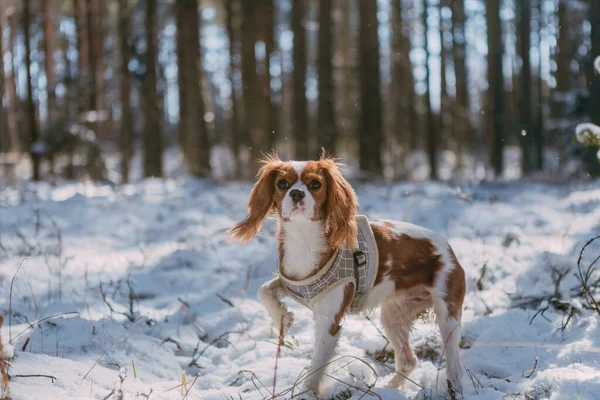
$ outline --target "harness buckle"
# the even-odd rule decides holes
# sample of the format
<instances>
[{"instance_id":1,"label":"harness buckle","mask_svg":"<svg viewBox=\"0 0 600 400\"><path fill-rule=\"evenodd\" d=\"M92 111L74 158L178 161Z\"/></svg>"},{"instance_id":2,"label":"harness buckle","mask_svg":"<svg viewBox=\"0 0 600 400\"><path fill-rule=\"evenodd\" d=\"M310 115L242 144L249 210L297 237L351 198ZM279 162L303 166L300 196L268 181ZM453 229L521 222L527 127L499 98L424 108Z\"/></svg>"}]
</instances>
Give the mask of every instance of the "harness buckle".
<instances>
[{"instance_id":1,"label":"harness buckle","mask_svg":"<svg viewBox=\"0 0 600 400\"><path fill-rule=\"evenodd\" d=\"M355 265L359 267L364 265L367 263L367 259L366 256L363 251L359 250L353 253L353 257L354 259Z\"/></svg>"}]
</instances>

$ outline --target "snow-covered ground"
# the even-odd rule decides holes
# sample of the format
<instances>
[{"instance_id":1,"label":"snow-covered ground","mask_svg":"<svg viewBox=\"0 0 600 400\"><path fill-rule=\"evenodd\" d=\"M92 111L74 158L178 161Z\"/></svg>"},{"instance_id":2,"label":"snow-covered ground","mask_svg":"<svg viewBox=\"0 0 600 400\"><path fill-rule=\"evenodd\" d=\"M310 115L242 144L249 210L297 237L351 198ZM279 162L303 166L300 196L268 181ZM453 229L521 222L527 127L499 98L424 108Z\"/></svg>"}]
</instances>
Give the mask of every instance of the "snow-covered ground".
<instances>
[{"instance_id":1,"label":"snow-covered ground","mask_svg":"<svg viewBox=\"0 0 600 400\"><path fill-rule=\"evenodd\" d=\"M119 188L79 184L2 186L0 194L0 311L5 317L1 340L16 353L11 361L9 389L13 399L89 399L121 398L182 399L182 369L186 374L189 399L263 399L271 397L278 341L265 311L257 299L257 288L273 275L277 258L273 222L266 223L263 235L246 247L228 241L224 231L244 216L250 184L224 184L187 178L178 180L151 180ZM434 229L446 235L467 273L468 292L464 307L462 356L468 372L463 380L467 399L592 399L600 397L600 318L587 309L580 309L562 330L565 314L552 306L536 316L557 293L577 310L581 304L574 297L576 263L580 248L590 238L600 234L600 182L553 186L525 181L459 187L434 183L355 184L361 204L360 211L371 218L401 219ZM439 337L431 317L418 321L411 338L421 361L403 390L385 389L393 365L378 323L377 310L365 316L347 317L334 367L333 398L359 399L364 394L358 389L374 384L373 392L383 399L435 398L444 376ZM313 323L307 310L290 302L297 319L282 349L277 371L276 393L292 387L310 361ZM600 245L592 244L584 255L584 264L600 254ZM39 374L57 377L21 377Z\"/></svg>"}]
</instances>

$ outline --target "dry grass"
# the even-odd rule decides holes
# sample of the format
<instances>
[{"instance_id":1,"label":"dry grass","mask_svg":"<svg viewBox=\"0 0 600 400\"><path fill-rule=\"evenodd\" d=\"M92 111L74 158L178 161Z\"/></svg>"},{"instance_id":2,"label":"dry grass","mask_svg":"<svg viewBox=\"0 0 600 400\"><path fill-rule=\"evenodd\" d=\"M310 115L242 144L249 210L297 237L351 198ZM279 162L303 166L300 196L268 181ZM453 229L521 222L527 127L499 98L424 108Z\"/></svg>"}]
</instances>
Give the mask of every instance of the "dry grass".
<instances>
[{"instance_id":1,"label":"dry grass","mask_svg":"<svg viewBox=\"0 0 600 400\"><path fill-rule=\"evenodd\" d=\"M0 373L1 377L0 388L0 400L9 400L11 399L8 385L9 379L8 371L9 367L8 362L4 356L4 348L1 333L0 334ZM2 327L3 321L3 317L4 316L0 315L0 330Z\"/></svg>"}]
</instances>

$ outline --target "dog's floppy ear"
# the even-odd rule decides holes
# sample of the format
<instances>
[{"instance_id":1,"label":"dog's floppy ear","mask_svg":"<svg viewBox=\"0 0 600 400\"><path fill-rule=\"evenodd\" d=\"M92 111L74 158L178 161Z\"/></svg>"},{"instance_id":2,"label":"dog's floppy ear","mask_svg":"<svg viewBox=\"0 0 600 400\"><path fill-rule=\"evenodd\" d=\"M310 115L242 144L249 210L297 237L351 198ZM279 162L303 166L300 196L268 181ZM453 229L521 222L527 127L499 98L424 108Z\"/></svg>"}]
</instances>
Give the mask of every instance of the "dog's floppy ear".
<instances>
[{"instance_id":1,"label":"dog's floppy ear","mask_svg":"<svg viewBox=\"0 0 600 400\"><path fill-rule=\"evenodd\" d=\"M237 224L228 231L229 235L233 238L246 243L256 236L260 231L264 220L273 208L274 182L276 175L283 163L277 156L269 156L261 163L263 164L258 173L258 181L254 186L250 194L248 208L248 215L243 221Z\"/></svg>"},{"instance_id":2,"label":"dog's floppy ear","mask_svg":"<svg viewBox=\"0 0 600 400\"><path fill-rule=\"evenodd\" d=\"M354 191L350 184L342 175L339 162L323 153L319 162L322 166L326 174L327 184L327 202L325 208L325 225L326 233L330 246L337 247L353 248L356 244L358 229L357 223L355 217L357 212L358 202Z\"/></svg>"}]
</instances>

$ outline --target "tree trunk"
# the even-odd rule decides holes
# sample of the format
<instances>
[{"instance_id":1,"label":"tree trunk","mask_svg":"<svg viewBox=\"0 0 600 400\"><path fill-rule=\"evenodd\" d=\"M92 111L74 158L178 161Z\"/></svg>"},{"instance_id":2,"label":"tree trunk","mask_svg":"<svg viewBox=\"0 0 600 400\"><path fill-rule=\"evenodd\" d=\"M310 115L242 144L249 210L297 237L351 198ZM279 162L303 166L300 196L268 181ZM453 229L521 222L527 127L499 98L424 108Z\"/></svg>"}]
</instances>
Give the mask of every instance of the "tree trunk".
<instances>
[{"instance_id":1,"label":"tree trunk","mask_svg":"<svg viewBox=\"0 0 600 400\"><path fill-rule=\"evenodd\" d=\"M457 133L457 139L461 144L461 148L472 154L475 148L475 137L473 128L470 119L470 103L467 82L466 52L465 13L464 0L452 0L453 49L453 58L455 78L456 94L456 98L454 110L455 123L454 128Z\"/></svg>"},{"instance_id":2,"label":"tree trunk","mask_svg":"<svg viewBox=\"0 0 600 400\"><path fill-rule=\"evenodd\" d=\"M381 175L383 171L381 157L381 150L383 143L382 111L380 81L380 63L378 32L377 3L368 1L359 1L359 13L360 37L359 41L360 57L360 82L361 104L359 131L359 155L360 169L376 175Z\"/></svg>"},{"instance_id":3,"label":"tree trunk","mask_svg":"<svg viewBox=\"0 0 600 400\"><path fill-rule=\"evenodd\" d=\"M536 151L536 168L538 171L542 171L544 167L544 152L545 140L544 135L545 131L544 114L545 102L544 89L545 83L542 74L542 68L543 58L538 56L537 97L537 106L536 125L534 138ZM541 33L544 26L544 13L543 8L544 0L538 0L538 41L537 45L539 54L541 55L543 42Z\"/></svg>"},{"instance_id":4,"label":"tree trunk","mask_svg":"<svg viewBox=\"0 0 600 400\"><path fill-rule=\"evenodd\" d=\"M86 0L74 0L74 13L77 37L78 64L77 68L79 76L78 83L78 112L80 113L89 108L89 83L91 79L89 53L89 40L87 27L87 13Z\"/></svg>"},{"instance_id":5,"label":"tree trunk","mask_svg":"<svg viewBox=\"0 0 600 400\"><path fill-rule=\"evenodd\" d=\"M118 30L120 53L120 83L119 87L120 91L121 120L119 141L121 154L121 171L122 183L129 183L129 175L130 165L133 154L133 125L132 112L130 100L131 84L131 77L129 71L129 63L131 56L129 41L131 17L131 10L128 4L128 0L119 0L119 9L118 20L119 18Z\"/></svg>"},{"instance_id":6,"label":"tree trunk","mask_svg":"<svg viewBox=\"0 0 600 400\"><path fill-rule=\"evenodd\" d=\"M30 0L23 0L23 21L25 48L25 63L27 75L26 81L27 91L27 118L28 122L27 126L29 130L29 137L28 146L33 165L33 181L40 181L40 154L35 145L39 138L39 134L38 130L35 105L33 99L33 93L31 69L32 68L31 57L30 28Z\"/></svg>"},{"instance_id":7,"label":"tree trunk","mask_svg":"<svg viewBox=\"0 0 600 400\"><path fill-rule=\"evenodd\" d=\"M295 158L299 160L305 160L309 158L308 117L306 91L306 78L307 66L306 43L306 31L304 27L304 19L306 15L306 8L305 0L292 0L291 26L294 38L293 49L293 126L295 145Z\"/></svg>"},{"instance_id":8,"label":"tree trunk","mask_svg":"<svg viewBox=\"0 0 600 400\"><path fill-rule=\"evenodd\" d=\"M439 121L439 133L443 139L453 137L452 126L453 128L452 117L450 113L450 104L447 86L447 48L444 37L445 33L449 30L445 21L442 10L447 4L447 0L440 0L439 9L438 8L439 18L440 55L440 98Z\"/></svg>"},{"instance_id":9,"label":"tree trunk","mask_svg":"<svg viewBox=\"0 0 600 400\"><path fill-rule=\"evenodd\" d=\"M275 49L274 33L274 7L273 0L255 0L258 5L258 15L256 20L261 21L258 31L258 39L264 43L265 47L265 58L259 66L260 102L260 106L261 110L260 115L260 124L265 133L267 138L266 148L269 152L274 149L276 140L277 115L274 111L271 86L271 58Z\"/></svg>"},{"instance_id":10,"label":"tree trunk","mask_svg":"<svg viewBox=\"0 0 600 400\"><path fill-rule=\"evenodd\" d=\"M56 11L54 1L52 0L43 0L43 13L44 17L43 22L43 27L44 31L43 40L46 79L47 97L47 105L48 109L46 127L52 128L56 122L57 116L55 89L56 82L54 68L55 62L53 58L56 46L55 45L55 30L54 15Z\"/></svg>"},{"instance_id":11,"label":"tree trunk","mask_svg":"<svg viewBox=\"0 0 600 400\"><path fill-rule=\"evenodd\" d=\"M16 57L12 57L9 68L11 72L10 79L7 80L7 90L10 104L8 120L11 138L11 149L20 153L26 150L24 144L26 141L24 136L20 134L20 129L22 117L21 103L17 91L17 74ZM18 26L17 15L13 8L12 14L8 18L10 28L9 47L11 50L11 54L15 54L16 48L16 33Z\"/></svg>"},{"instance_id":12,"label":"tree trunk","mask_svg":"<svg viewBox=\"0 0 600 400\"><path fill-rule=\"evenodd\" d=\"M488 30L488 79L489 85L487 101L487 111L486 113L491 120L489 125L491 129L489 136L490 140L490 162L492 166L496 177L502 177L504 169L503 154L505 135L504 128L505 106L505 101L504 78L502 69L503 61L503 51L500 14L500 0L489 0L486 5L486 19Z\"/></svg>"},{"instance_id":13,"label":"tree trunk","mask_svg":"<svg viewBox=\"0 0 600 400\"><path fill-rule=\"evenodd\" d=\"M9 145L10 141L9 134L7 119L7 113L1 100L4 96L5 90L4 57L3 36L4 29L3 20L3 11L0 15L0 153L9 151ZM6 177L6 170L5 175Z\"/></svg>"},{"instance_id":14,"label":"tree trunk","mask_svg":"<svg viewBox=\"0 0 600 400\"><path fill-rule=\"evenodd\" d=\"M200 71L202 66L200 50L200 20L197 0L181 0L176 3L177 27L179 33L177 46L180 89L180 128L183 132L180 136L184 138L189 169L192 175L204 177L210 176L210 148L206 124L204 120L205 106L202 95L202 81Z\"/></svg>"},{"instance_id":15,"label":"tree trunk","mask_svg":"<svg viewBox=\"0 0 600 400\"><path fill-rule=\"evenodd\" d=\"M398 141L404 147L405 153L416 150L416 142L414 139L417 135L416 130L417 120L415 106L416 99L414 86L413 67L410 58L411 43L410 36L402 31L406 29L402 13L401 0L392 2L392 33L391 46L392 50L391 59L392 67L392 92L391 97L393 104L394 115L393 120L395 125L394 127Z\"/></svg>"},{"instance_id":16,"label":"tree trunk","mask_svg":"<svg viewBox=\"0 0 600 400\"><path fill-rule=\"evenodd\" d=\"M571 60L569 34L569 28L567 8L566 0L559 0L558 13L559 23L558 32L559 30L558 45L558 53L556 57L556 62L557 66L556 73L556 90L562 92L568 91L570 88L570 64ZM594 0L590 1L594 4Z\"/></svg>"},{"instance_id":17,"label":"tree trunk","mask_svg":"<svg viewBox=\"0 0 600 400\"><path fill-rule=\"evenodd\" d=\"M157 75L156 71L157 59L157 29L156 0L146 0L146 14L145 18L146 32L146 40L147 46L145 59L146 63L146 71L143 78L142 86L144 114L143 145L143 169L144 177L162 177L163 173L162 161L163 143L160 112L157 102Z\"/></svg>"},{"instance_id":18,"label":"tree trunk","mask_svg":"<svg viewBox=\"0 0 600 400\"><path fill-rule=\"evenodd\" d=\"M235 177L240 177L241 173L240 146L241 148L240 138L241 134L238 107L238 95L235 77L239 56L239 50L238 46L239 40L239 28L238 21L240 3L236 0L226 0L226 10L227 14L226 21L226 26L228 34L229 44L229 80L231 84L231 105L229 123L230 123L231 139L230 137L231 149L235 162Z\"/></svg>"},{"instance_id":19,"label":"tree trunk","mask_svg":"<svg viewBox=\"0 0 600 400\"><path fill-rule=\"evenodd\" d=\"M531 14L531 7L530 0L522 0L517 3L518 30L519 44L519 55L522 63L520 81L519 100L521 153L521 164L523 175L529 174L533 171L532 148L532 141L534 133L532 123L532 78L530 58Z\"/></svg>"},{"instance_id":20,"label":"tree trunk","mask_svg":"<svg viewBox=\"0 0 600 400\"><path fill-rule=\"evenodd\" d=\"M590 11L591 37L591 52L592 56L590 62L593 62L594 58L600 56L600 3L595 0L590 0ZM600 74L593 72L590 81L590 89L589 114L593 123L600 126ZM600 160L597 159L597 153L598 149L594 148L588 148L585 161L587 169L591 176L596 177L600 176Z\"/></svg>"},{"instance_id":21,"label":"tree trunk","mask_svg":"<svg viewBox=\"0 0 600 400\"><path fill-rule=\"evenodd\" d=\"M318 61L318 90L319 94L318 103L318 118L317 116L320 146L329 153L334 154L336 151L337 129L335 118L335 108L334 97L335 99L333 72L333 35L332 0L320 0L319 5Z\"/></svg>"},{"instance_id":22,"label":"tree trunk","mask_svg":"<svg viewBox=\"0 0 600 400\"><path fill-rule=\"evenodd\" d=\"M256 70L256 61L255 46L257 35L257 20L256 3L253 1L242 1L242 30L243 34L242 43L242 66L244 113L246 133L250 143L251 165L250 170L253 176L258 170L259 166L258 161L268 150L268 140L267 133L261 123L260 106L261 93Z\"/></svg>"},{"instance_id":23,"label":"tree trunk","mask_svg":"<svg viewBox=\"0 0 600 400\"><path fill-rule=\"evenodd\" d=\"M425 67L426 72L425 77L426 88L425 95L425 105L426 113L425 120L427 139L427 148L430 170L429 178L432 180L438 180L438 160L437 155L438 145L438 141L431 103L430 67L429 66L430 54L428 42L428 10L429 6L427 0L423 0L423 8L422 21L424 29L424 37Z\"/></svg>"}]
</instances>

